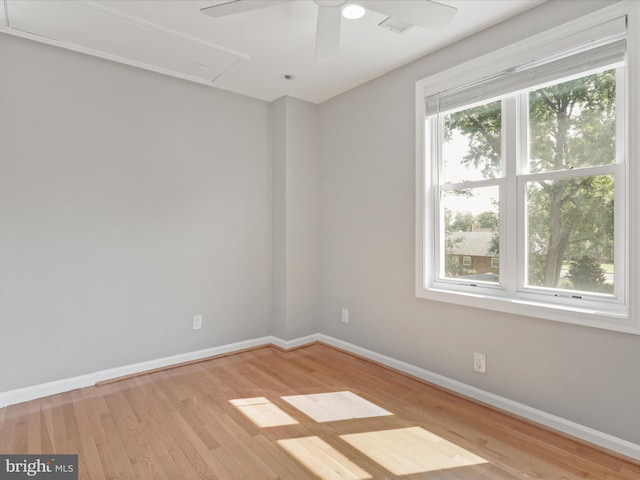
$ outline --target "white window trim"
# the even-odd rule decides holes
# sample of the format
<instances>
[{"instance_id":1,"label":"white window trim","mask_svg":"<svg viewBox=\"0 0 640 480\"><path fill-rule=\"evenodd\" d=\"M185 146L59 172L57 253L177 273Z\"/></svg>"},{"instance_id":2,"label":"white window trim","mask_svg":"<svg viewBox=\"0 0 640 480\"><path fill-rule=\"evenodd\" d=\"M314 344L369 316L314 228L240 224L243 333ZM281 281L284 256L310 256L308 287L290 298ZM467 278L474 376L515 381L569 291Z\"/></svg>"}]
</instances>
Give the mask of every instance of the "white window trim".
<instances>
[{"instance_id":1,"label":"white window trim","mask_svg":"<svg viewBox=\"0 0 640 480\"><path fill-rule=\"evenodd\" d=\"M626 308L618 313L604 313L588 307L577 308L565 305L555 305L522 298L516 299L481 293L472 287L458 291L438 289L434 284L433 269L425 267L425 254L430 255L433 251L435 219L438 214L434 209L431 181L432 172L425 168L425 153L431 148L428 137L425 133L425 98L442 90L443 84L448 88L454 88L478 79L493 75L514 65L537 60L553 54L581 41L580 33L626 14L628 19L627 44L627 77L629 86L640 85L640 5L633 1L624 1L617 4L445 71L416 82L416 264L415 295L420 298L598 328L640 335L640 325L634 292L638 290L640 278L640 193L628 185L640 185L640 139L635 135L628 135L628 166L626 192L629 208L626 239L628 243ZM640 132L640 91L636 88L627 88L627 123L629 132Z\"/></svg>"}]
</instances>

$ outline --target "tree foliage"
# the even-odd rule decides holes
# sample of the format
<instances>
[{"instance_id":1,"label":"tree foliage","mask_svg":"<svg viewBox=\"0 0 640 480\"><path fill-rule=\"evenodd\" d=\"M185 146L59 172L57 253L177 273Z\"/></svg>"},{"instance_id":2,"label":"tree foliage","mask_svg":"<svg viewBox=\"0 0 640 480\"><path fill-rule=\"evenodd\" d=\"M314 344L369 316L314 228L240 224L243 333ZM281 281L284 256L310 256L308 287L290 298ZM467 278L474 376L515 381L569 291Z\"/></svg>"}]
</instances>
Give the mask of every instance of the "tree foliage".
<instances>
[{"instance_id":1,"label":"tree foliage","mask_svg":"<svg viewBox=\"0 0 640 480\"><path fill-rule=\"evenodd\" d=\"M500 175L501 165L501 144L502 140L501 129L501 103L497 101L452 114L445 118L445 133L448 139L454 130L458 130L468 138L468 149L464 156L463 161L466 165L475 169L480 169L484 178L494 178Z\"/></svg>"},{"instance_id":2,"label":"tree foliage","mask_svg":"<svg viewBox=\"0 0 640 480\"><path fill-rule=\"evenodd\" d=\"M572 283L575 288L579 290L592 291L601 291L605 280L605 273L596 257L593 255L586 254L581 256L578 260L571 262L569 270L566 276Z\"/></svg>"},{"instance_id":3,"label":"tree foliage","mask_svg":"<svg viewBox=\"0 0 640 480\"><path fill-rule=\"evenodd\" d=\"M450 227L451 231L458 232L471 231L474 223L474 216L470 213L456 212L453 222Z\"/></svg>"},{"instance_id":4,"label":"tree foliage","mask_svg":"<svg viewBox=\"0 0 640 480\"><path fill-rule=\"evenodd\" d=\"M495 232L498 229L499 223L498 215L492 211L486 211L479 214L475 217L475 224L479 227L485 229L490 229Z\"/></svg>"},{"instance_id":5,"label":"tree foliage","mask_svg":"<svg viewBox=\"0 0 640 480\"><path fill-rule=\"evenodd\" d=\"M482 212L474 216L471 212L456 212L454 216L450 209L445 209L445 230L447 233L458 232L466 232L471 231L475 228L488 229L491 231L497 231L499 224L498 215L492 211L488 211Z\"/></svg>"}]
</instances>

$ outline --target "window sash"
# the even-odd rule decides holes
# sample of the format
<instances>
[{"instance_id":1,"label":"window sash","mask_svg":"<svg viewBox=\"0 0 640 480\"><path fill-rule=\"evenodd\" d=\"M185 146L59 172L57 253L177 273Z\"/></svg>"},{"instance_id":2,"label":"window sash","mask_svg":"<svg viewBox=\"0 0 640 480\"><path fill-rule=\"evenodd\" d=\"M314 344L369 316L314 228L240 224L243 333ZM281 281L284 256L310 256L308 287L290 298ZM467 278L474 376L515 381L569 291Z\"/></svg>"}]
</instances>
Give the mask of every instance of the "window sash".
<instances>
[{"instance_id":1,"label":"window sash","mask_svg":"<svg viewBox=\"0 0 640 480\"><path fill-rule=\"evenodd\" d=\"M624 205L618 205L619 192L624 190L624 186L616 186L614 191L615 200L614 219L614 240L614 257L614 294L601 294L594 292L590 292L566 290L556 287L535 286L528 284L526 277L526 258L528 254L526 231L527 216L526 211L526 187L528 183L537 181L591 177L605 175L613 175L615 186L624 179L624 165L610 165L541 173L519 175L517 180L518 184L518 195L517 202L519 211L517 228L519 233L518 247L522 253L517 257L518 273L518 282L517 291L521 293L548 296L557 296L574 300L591 300L599 302L625 304L624 285L626 254L617 247L622 243L617 233L625 222L624 218Z\"/></svg>"}]
</instances>

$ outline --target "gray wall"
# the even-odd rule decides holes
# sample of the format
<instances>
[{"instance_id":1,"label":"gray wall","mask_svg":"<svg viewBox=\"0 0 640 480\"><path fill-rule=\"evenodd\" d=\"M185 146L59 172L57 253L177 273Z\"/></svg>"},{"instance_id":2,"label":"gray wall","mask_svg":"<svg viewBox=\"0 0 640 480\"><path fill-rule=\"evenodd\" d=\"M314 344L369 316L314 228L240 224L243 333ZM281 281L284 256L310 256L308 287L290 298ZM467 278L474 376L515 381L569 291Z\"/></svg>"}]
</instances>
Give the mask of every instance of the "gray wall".
<instances>
[{"instance_id":1,"label":"gray wall","mask_svg":"<svg viewBox=\"0 0 640 480\"><path fill-rule=\"evenodd\" d=\"M0 34L0 251L0 392L12 389L270 334L271 290L270 131L268 103L6 35ZM203 330L191 331L191 316L204 314Z\"/></svg>"},{"instance_id":2,"label":"gray wall","mask_svg":"<svg viewBox=\"0 0 640 480\"><path fill-rule=\"evenodd\" d=\"M414 89L415 81L611 3L553 1L521 16L325 102L318 108L321 137L320 223L322 323L321 332L344 340L616 436L640 444L640 384L636 370L640 364L640 337L635 336L417 299L414 295L415 181ZM489 370L485 376L472 372L473 351L486 353ZM350 324L340 323L340 308L350 308Z\"/></svg>"},{"instance_id":3,"label":"gray wall","mask_svg":"<svg viewBox=\"0 0 640 480\"><path fill-rule=\"evenodd\" d=\"M272 317L272 331L275 336L285 335L287 331L287 212L286 206L287 202L287 139L286 135L287 127L287 97L282 97L271 103L271 140L272 184Z\"/></svg>"},{"instance_id":4,"label":"gray wall","mask_svg":"<svg viewBox=\"0 0 640 480\"><path fill-rule=\"evenodd\" d=\"M272 103L272 117L273 261L273 334L282 339L289 340L317 332L319 304L319 168L317 110L316 105L292 97L284 96Z\"/></svg>"}]
</instances>

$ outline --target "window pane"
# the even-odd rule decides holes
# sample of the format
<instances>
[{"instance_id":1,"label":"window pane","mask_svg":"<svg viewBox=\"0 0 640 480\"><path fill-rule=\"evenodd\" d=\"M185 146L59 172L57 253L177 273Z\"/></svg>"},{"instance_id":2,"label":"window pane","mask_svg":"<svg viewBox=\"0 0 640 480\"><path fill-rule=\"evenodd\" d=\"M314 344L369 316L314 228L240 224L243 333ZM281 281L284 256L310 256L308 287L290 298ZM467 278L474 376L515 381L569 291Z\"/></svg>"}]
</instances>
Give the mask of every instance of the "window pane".
<instances>
[{"instance_id":1,"label":"window pane","mask_svg":"<svg viewBox=\"0 0 640 480\"><path fill-rule=\"evenodd\" d=\"M613 293L614 255L614 180L612 174L568 179L531 182L527 183L527 232L528 250L527 283L533 286L602 293Z\"/></svg>"},{"instance_id":2,"label":"window pane","mask_svg":"<svg viewBox=\"0 0 640 480\"><path fill-rule=\"evenodd\" d=\"M444 234L441 240L444 246L443 271L443 276L449 278L459 278L474 281L499 282L499 266L492 260L499 255L499 216L498 211L499 189L496 185L491 187L473 188L461 190L450 190L442 192L441 203L444 220Z\"/></svg>"},{"instance_id":3,"label":"window pane","mask_svg":"<svg viewBox=\"0 0 640 480\"><path fill-rule=\"evenodd\" d=\"M616 109L616 70L609 70L536 90L529 93L530 141L529 171L533 173L612 164L616 162Z\"/></svg>"},{"instance_id":4,"label":"window pane","mask_svg":"<svg viewBox=\"0 0 640 480\"><path fill-rule=\"evenodd\" d=\"M501 129L501 101L496 101L487 104L444 115L444 123L445 137L442 147L444 178L444 183L454 183L492 178L501 176L501 144L502 140Z\"/></svg>"}]
</instances>

